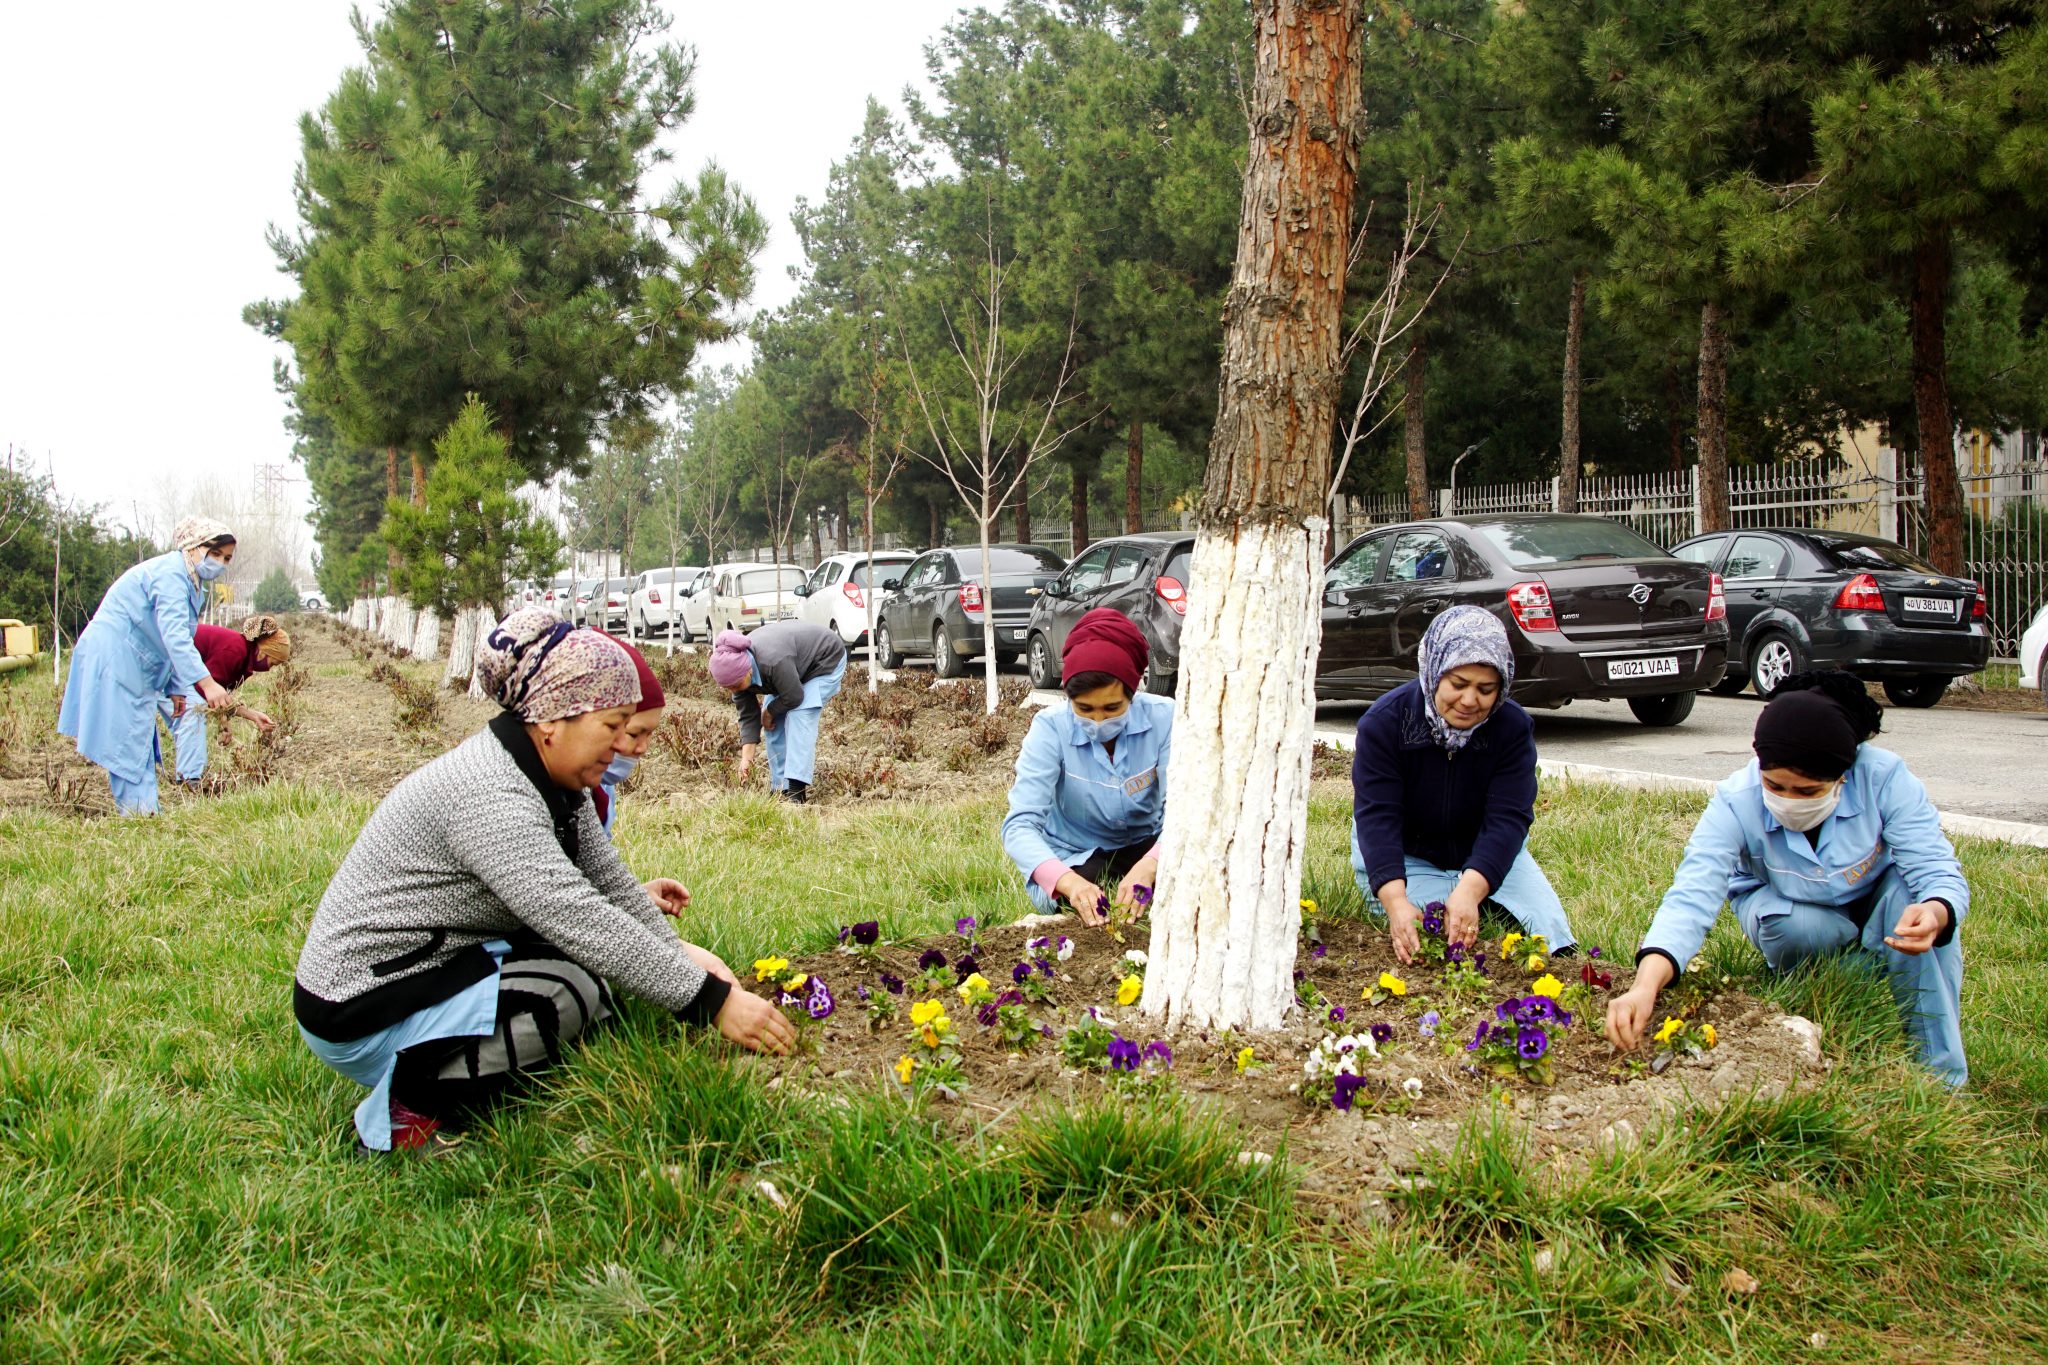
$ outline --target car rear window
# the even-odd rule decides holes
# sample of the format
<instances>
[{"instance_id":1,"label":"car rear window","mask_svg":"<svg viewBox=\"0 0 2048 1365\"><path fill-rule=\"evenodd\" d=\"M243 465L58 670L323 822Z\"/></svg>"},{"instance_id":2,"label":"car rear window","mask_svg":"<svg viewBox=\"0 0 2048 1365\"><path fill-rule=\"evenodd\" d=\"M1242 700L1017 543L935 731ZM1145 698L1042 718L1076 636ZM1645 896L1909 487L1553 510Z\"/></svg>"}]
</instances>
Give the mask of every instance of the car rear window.
<instances>
[{"instance_id":1,"label":"car rear window","mask_svg":"<svg viewBox=\"0 0 2048 1365\"><path fill-rule=\"evenodd\" d=\"M769 594L776 591L779 577L781 590L790 592L807 581L808 577L803 571L792 568L778 570L754 570L738 574L737 595Z\"/></svg>"},{"instance_id":2,"label":"car rear window","mask_svg":"<svg viewBox=\"0 0 2048 1365\"><path fill-rule=\"evenodd\" d=\"M1035 547L1029 550L1013 548L991 548L989 555L990 572L998 574L1013 573L1058 573L1066 567L1066 561L1055 553ZM980 572L980 552L977 547L958 551L958 560L964 570L971 573Z\"/></svg>"},{"instance_id":3,"label":"car rear window","mask_svg":"<svg viewBox=\"0 0 2048 1365\"><path fill-rule=\"evenodd\" d=\"M631 578L617 578L608 581L606 589L607 593L630 593L636 587L636 580Z\"/></svg>"},{"instance_id":4,"label":"car rear window","mask_svg":"<svg viewBox=\"0 0 2048 1365\"><path fill-rule=\"evenodd\" d=\"M1940 572L1924 559L1896 543L1873 543L1817 538L1813 541L1837 568L1861 570L1879 570L1892 569L1932 575Z\"/></svg>"},{"instance_id":5,"label":"car rear window","mask_svg":"<svg viewBox=\"0 0 2048 1365\"><path fill-rule=\"evenodd\" d=\"M1668 558L1667 551L1622 525L1597 519L1555 520L1478 524L1472 528L1519 570L1557 564L1608 559Z\"/></svg>"},{"instance_id":6,"label":"car rear window","mask_svg":"<svg viewBox=\"0 0 2048 1365\"><path fill-rule=\"evenodd\" d=\"M911 561L907 559L885 559L878 557L873 562L874 579L883 580L900 576L903 569ZM853 566L850 579L856 586L867 587L870 582L868 561L863 560Z\"/></svg>"},{"instance_id":7,"label":"car rear window","mask_svg":"<svg viewBox=\"0 0 2048 1365\"><path fill-rule=\"evenodd\" d=\"M1162 576L1174 579L1185 587L1188 583L1191 566L1192 545L1185 545L1176 548L1169 558L1161 571Z\"/></svg>"}]
</instances>

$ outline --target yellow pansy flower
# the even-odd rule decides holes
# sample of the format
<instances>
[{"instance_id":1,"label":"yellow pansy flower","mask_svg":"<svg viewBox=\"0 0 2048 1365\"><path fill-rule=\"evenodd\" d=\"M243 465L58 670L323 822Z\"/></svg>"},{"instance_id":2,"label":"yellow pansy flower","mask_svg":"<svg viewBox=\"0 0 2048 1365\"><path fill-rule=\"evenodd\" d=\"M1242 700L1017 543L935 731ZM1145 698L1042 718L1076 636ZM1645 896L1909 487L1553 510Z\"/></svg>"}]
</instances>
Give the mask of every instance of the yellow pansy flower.
<instances>
[{"instance_id":1,"label":"yellow pansy flower","mask_svg":"<svg viewBox=\"0 0 2048 1365\"><path fill-rule=\"evenodd\" d=\"M754 963L755 978L757 982L765 981L787 969L790 964L786 959L771 956L761 959L757 959Z\"/></svg>"},{"instance_id":2,"label":"yellow pansy flower","mask_svg":"<svg viewBox=\"0 0 2048 1365\"><path fill-rule=\"evenodd\" d=\"M1524 966L1525 972L1533 975L1544 971L1547 966L1547 957L1541 953L1531 953L1525 960Z\"/></svg>"},{"instance_id":3,"label":"yellow pansy flower","mask_svg":"<svg viewBox=\"0 0 2048 1365\"><path fill-rule=\"evenodd\" d=\"M990 983L982 974L976 972L969 975L957 988L957 993L963 1002L970 1003L981 993L990 993Z\"/></svg>"},{"instance_id":4,"label":"yellow pansy flower","mask_svg":"<svg viewBox=\"0 0 2048 1365\"><path fill-rule=\"evenodd\" d=\"M909 1055L905 1053L893 1067L900 1082L907 1084L916 1065L914 1059Z\"/></svg>"},{"instance_id":5,"label":"yellow pansy flower","mask_svg":"<svg viewBox=\"0 0 2048 1365\"><path fill-rule=\"evenodd\" d=\"M796 973L781 983L784 990L792 993L802 990L808 980L807 974Z\"/></svg>"},{"instance_id":6,"label":"yellow pansy flower","mask_svg":"<svg viewBox=\"0 0 2048 1365\"><path fill-rule=\"evenodd\" d=\"M1512 955L1517 945L1523 941L1524 937L1521 933L1510 933L1503 938L1501 945L1501 955L1504 957Z\"/></svg>"},{"instance_id":7,"label":"yellow pansy flower","mask_svg":"<svg viewBox=\"0 0 2048 1365\"><path fill-rule=\"evenodd\" d=\"M1389 972L1382 972L1378 980L1378 986L1395 996L1400 997L1405 996L1407 989L1405 981Z\"/></svg>"},{"instance_id":8,"label":"yellow pansy flower","mask_svg":"<svg viewBox=\"0 0 2048 1365\"><path fill-rule=\"evenodd\" d=\"M910 1016L912 1024L921 1027L944 1017L945 1006L942 1001L934 999L917 1002L911 1006Z\"/></svg>"},{"instance_id":9,"label":"yellow pansy flower","mask_svg":"<svg viewBox=\"0 0 2048 1365\"><path fill-rule=\"evenodd\" d=\"M1700 1034L1709 1048L1717 1046L1717 1034L1714 1026L1709 1023L1701 1025Z\"/></svg>"},{"instance_id":10,"label":"yellow pansy flower","mask_svg":"<svg viewBox=\"0 0 2048 1365\"><path fill-rule=\"evenodd\" d=\"M1247 1045L1240 1049L1235 1058L1235 1070L1241 1074L1247 1071L1254 1062L1254 1047Z\"/></svg>"},{"instance_id":11,"label":"yellow pansy flower","mask_svg":"<svg viewBox=\"0 0 2048 1365\"><path fill-rule=\"evenodd\" d=\"M1119 1006L1128 1006L1137 1001L1143 990L1143 979L1136 975L1130 975L1123 978L1119 985L1116 998Z\"/></svg>"},{"instance_id":12,"label":"yellow pansy flower","mask_svg":"<svg viewBox=\"0 0 2048 1365\"><path fill-rule=\"evenodd\" d=\"M1532 983L1531 990L1534 994L1556 1000L1561 994L1563 983L1553 975L1546 973Z\"/></svg>"},{"instance_id":13,"label":"yellow pansy flower","mask_svg":"<svg viewBox=\"0 0 2048 1365\"><path fill-rule=\"evenodd\" d=\"M1299 900L1299 907L1304 914L1312 917L1318 912L1318 905L1316 901L1308 898Z\"/></svg>"},{"instance_id":14,"label":"yellow pansy flower","mask_svg":"<svg viewBox=\"0 0 2048 1365\"><path fill-rule=\"evenodd\" d=\"M1655 1036L1655 1041L1661 1044L1669 1042L1673 1037L1684 1029L1685 1025L1681 1019L1674 1017L1668 1017Z\"/></svg>"}]
</instances>

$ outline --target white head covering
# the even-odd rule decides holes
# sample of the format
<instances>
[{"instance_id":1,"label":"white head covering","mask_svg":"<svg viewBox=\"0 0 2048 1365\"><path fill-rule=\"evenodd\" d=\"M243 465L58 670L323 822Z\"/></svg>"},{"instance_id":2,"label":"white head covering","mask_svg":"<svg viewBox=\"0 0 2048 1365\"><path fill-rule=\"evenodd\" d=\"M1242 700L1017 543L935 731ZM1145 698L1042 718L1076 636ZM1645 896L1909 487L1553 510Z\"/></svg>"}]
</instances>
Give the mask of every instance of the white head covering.
<instances>
[{"instance_id":1,"label":"white head covering","mask_svg":"<svg viewBox=\"0 0 2048 1365\"><path fill-rule=\"evenodd\" d=\"M179 521L172 530L171 537L174 547L184 552L188 576L196 588L200 582L197 573L198 564L206 555L207 544L223 537L233 539L233 533L225 524L205 516L190 516Z\"/></svg>"},{"instance_id":2,"label":"white head covering","mask_svg":"<svg viewBox=\"0 0 2048 1365\"><path fill-rule=\"evenodd\" d=\"M1493 613L1479 606L1466 604L1449 608L1431 623L1418 647L1418 672L1423 694L1425 716L1437 744L1452 754L1462 749L1506 699L1515 675L1512 648L1504 626ZM1463 731L1449 725L1437 710L1435 700L1437 686L1444 673L1461 666L1474 663L1492 666L1500 676L1500 687L1492 711L1476 725Z\"/></svg>"}]
</instances>

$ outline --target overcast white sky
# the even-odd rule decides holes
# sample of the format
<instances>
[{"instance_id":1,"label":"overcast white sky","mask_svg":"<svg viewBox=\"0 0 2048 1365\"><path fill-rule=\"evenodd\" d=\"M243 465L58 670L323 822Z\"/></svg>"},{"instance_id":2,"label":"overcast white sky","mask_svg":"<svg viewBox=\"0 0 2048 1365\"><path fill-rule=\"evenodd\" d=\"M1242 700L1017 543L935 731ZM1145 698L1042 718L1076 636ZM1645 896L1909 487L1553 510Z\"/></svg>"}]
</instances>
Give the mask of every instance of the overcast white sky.
<instances>
[{"instance_id":1,"label":"overcast white sky","mask_svg":"<svg viewBox=\"0 0 2048 1365\"><path fill-rule=\"evenodd\" d=\"M0 24L0 398L0 444L53 464L60 489L126 522L139 501L145 522L165 480L204 468L238 491L250 487L255 465L287 461L290 446L271 376L276 349L240 321L243 304L288 290L263 239L267 223L292 226L299 114L321 105L345 68L360 61L344 0L218 0L186 5L121 0L85 11L66 5L10 5ZM788 219L797 196L821 193L832 161L846 153L870 93L893 104L905 83L924 81L923 46L960 7L958 0L789 0L771 7L669 0L673 39L698 48L697 114L674 141L677 159L650 192L716 158L758 202L773 227L752 307L775 307L792 293L786 269L801 259Z\"/></svg>"}]
</instances>

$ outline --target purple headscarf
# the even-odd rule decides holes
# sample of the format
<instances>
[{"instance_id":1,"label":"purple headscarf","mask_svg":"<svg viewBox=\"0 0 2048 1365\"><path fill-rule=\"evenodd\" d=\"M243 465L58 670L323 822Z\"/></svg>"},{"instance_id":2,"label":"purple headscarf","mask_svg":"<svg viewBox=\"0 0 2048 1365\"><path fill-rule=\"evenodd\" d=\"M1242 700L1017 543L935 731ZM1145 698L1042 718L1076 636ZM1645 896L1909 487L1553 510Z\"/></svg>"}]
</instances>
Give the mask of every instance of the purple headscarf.
<instances>
[{"instance_id":1,"label":"purple headscarf","mask_svg":"<svg viewBox=\"0 0 2048 1365\"><path fill-rule=\"evenodd\" d=\"M710 675L718 685L729 690L741 687L752 678L753 664L749 639L744 633L736 630L724 630L716 636L708 664Z\"/></svg>"},{"instance_id":2,"label":"purple headscarf","mask_svg":"<svg viewBox=\"0 0 2048 1365\"><path fill-rule=\"evenodd\" d=\"M637 704L641 693L634 662L617 642L597 632L575 627L537 606L512 613L491 633L475 664L482 688L503 706L530 723L567 719L593 711Z\"/></svg>"},{"instance_id":3,"label":"purple headscarf","mask_svg":"<svg viewBox=\"0 0 2048 1365\"><path fill-rule=\"evenodd\" d=\"M1437 744L1452 754L1462 749L1505 700L1514 678L1514 661L1509 638L1499 618L1483 607L1467 604L1448 608L1431 623L1418 647L1418 669L1427 720ZM1435 693L1444 673L1467 664L1483 664L1493 667L1500 675L1501 688L1487 717L1469 729L1461 730L1450 725L1436 710Z\"/></svg>"}]
</instances>

